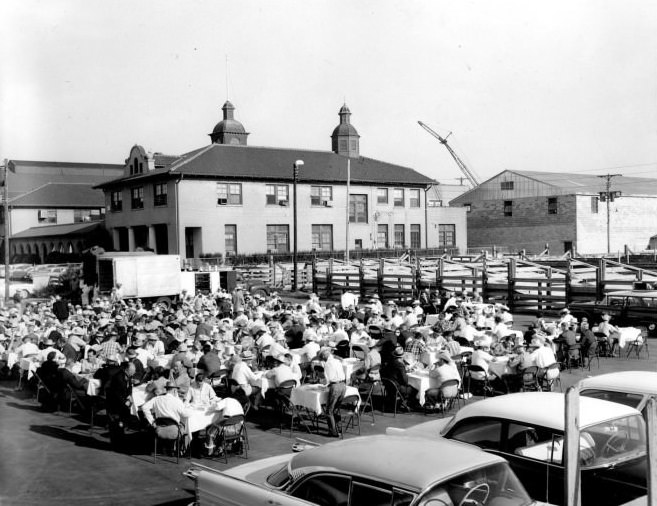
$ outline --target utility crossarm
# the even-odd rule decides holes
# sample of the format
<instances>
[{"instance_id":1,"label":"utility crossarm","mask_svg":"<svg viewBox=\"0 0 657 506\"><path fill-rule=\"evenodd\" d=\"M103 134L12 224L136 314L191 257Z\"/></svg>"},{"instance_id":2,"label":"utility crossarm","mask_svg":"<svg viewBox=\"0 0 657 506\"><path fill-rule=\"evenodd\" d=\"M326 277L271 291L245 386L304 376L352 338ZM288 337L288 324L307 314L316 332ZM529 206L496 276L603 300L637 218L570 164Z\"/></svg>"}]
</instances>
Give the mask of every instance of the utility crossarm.
<instances>
[{"instance_id":1,"label":"utility crossarm","mask_svg":"<svg viewBox=\"0 0 657 506\"><path fill-rule=\"evenodd\" d=\"M444 145L472 186L475 187L479 185L478 179L472 171L471 171L454 151L448 143L447 138L451 133L451 132L444 138L424 123L420 121L417 123L429 133L440 141Z\"/></svg>"}]
</instances>

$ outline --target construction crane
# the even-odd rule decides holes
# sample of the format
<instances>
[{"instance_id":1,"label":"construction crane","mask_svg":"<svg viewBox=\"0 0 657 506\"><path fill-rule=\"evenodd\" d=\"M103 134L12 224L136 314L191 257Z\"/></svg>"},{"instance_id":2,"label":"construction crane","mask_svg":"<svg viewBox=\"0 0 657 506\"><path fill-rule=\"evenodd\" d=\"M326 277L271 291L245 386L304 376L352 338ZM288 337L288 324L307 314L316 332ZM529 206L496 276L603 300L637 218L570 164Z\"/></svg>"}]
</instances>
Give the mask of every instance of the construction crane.
<instances>
[{"instance_id":1,"label":"construction crane","mask_svg":"<svg viewBox=\"0 0 657 506\"><path fill-rule=\"evenodd\" d=\"M424 123L418 120L418 124L429 133L440 141L446 148L462 172L473 187L475 187L479 185L478 177L471 171L459 157L448 143L447 138L451 135L452 131L444 138Z\"/></svg>"}]
</instances>

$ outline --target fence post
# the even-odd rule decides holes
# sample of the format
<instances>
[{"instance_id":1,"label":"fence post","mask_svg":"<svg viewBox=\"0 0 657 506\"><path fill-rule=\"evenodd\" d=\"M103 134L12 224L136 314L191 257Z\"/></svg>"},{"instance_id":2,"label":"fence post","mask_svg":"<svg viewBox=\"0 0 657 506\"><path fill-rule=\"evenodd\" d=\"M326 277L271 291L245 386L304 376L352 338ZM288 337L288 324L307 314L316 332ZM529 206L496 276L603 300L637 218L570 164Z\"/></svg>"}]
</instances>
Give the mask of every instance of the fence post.
<instances>
[{"instance_id":1,"label":"fence post","mask_svg":"<svg viewBox=\"0 0 657 506\"><path fill-rule=\"evenodd\" d=\"M565 276L565 288L564 286L565 294L565 302L567 307L573 302L572 287L572 258L568 258L567 268Z\"/></svg>"},{"instance_id":2,"label":"fence post","mask_svg":"<svg viewBox=\"0 0 657 506\"><path fill-rule=\"evenodd\" d=\"M443 288L444 263L444 259L442 257L438 259L438 261L436 271L436 290L440 292Z\"/></svg>"},{"instance_id":3,"label":"fence post","mask_svg":"<svg viewBox=\"0 0 657 506\"><path fill-rule=\"evenodd\" d=\"M482 259L481 289L481 293L482 301L487 301L489 296L488 283L488 274L487 257L485 254Z\"/></svg>"},{"instance_id":4,"label":"fence post","mask_svg":"<svg viewBox=\"0 0 657 506\"><path fill-rule=\"evenodd\" d=\"M331 297L332 293L332 279L333 263L333 259L329 257L327 268L327 273L326 277L327 281L327 296Z\"/></svg>"},{"instance_id":5,"label":"fence post","mask_svg":"<svg viewBox=\"0 0 657 506\"><path fill-rule=\"evenodd\" d=\"M546 273L547 280L546 287L546 298L548 299L546 302L546 309L553 309L552 301L551 296L552 298L552 268L547 266Z\"/></svg>"},{"instance_id":6,"label":"fence post","mask_svg":"<svg viewBox=\"0 0 657 506\"><path fill-rule=\"evenodd\" d=\"M379 267L377 273L377 285L378 293L380 298L383 302L384 294L384 286L383 282L384 268L384 261L381 257L379 260Z\"/></svg>"},{"instance_id":7,"label":"fence post","mask_svg":"<svg viewBox=\"0 0 657 506\"><path fill-rule=\"evenodd\" d=\"M604 296L605 290L605 280L606 274L605 270L606 264L604 258L600 258L598 262L598 266L596 272L596 300L602 300Z\"/></svg>"},{"instance_id":8,"label":"fence post","mask_svg":"<svg viewBox=\"0 0 657 506\"><path fill-rule=\"evenodd\" d=\"M515 311L515 306L514 293L516 273L516 262L514 258L510 258L507 265L508 269L508 281L507 304L509 307L510 311Z\"/></svg>"},{"instance_id":9,"label":"fence post","mask_svg":"<svg viewBox=\"0 0 657 506\"><path fill-rule=\"evenodd\" d=\"M366 296L365 290L364 273L363 259L361 256L358 270L359 268L359 288L361 299L364 300Z\"/></svg>"},{"instance_id":10,"label":"fence post","mask_svg":"<svg viewBox=\"0 0 657 506\"><path fill-rule=\"evenodd\" d=\"M313 293L319 294L318 288L317 277L317 265L316 258L314 258L313 257L311 267L312 265L312 281Z\"/></svg>"}]
</instances>

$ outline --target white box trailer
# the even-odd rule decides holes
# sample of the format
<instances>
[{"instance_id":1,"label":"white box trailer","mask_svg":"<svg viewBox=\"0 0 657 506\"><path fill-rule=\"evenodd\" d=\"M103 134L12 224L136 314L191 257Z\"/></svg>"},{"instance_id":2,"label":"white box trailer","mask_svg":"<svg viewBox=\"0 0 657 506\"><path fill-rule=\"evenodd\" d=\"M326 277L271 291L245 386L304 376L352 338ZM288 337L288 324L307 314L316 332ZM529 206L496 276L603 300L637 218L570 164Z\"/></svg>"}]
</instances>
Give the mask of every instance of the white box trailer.
<instances>
[{"instance_id":1,"label":"white box trailer","mask_svg":"<svg viewBox=\"0 0 657 506\"><path fill-rule=\"evenodd\" d=\"M97 261L98 282L101 293L111 292L116 283L121 283L124 298L163 299L175 300L181 292L181 264L179 255L159 255L148 252L114 252L99 255Z\"/></svg>"}]
</instances>

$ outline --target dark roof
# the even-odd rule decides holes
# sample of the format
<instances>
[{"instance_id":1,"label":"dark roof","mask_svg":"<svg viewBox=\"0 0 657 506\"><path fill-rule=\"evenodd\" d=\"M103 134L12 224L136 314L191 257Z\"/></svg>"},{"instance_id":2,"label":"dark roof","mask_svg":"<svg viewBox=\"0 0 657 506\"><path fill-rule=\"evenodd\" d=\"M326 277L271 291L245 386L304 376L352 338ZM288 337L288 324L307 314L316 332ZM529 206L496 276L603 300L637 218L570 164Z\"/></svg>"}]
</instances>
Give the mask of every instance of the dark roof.
<instances>
[{"instance_id":1,"label":"dark roof","mask_svg":"<svg viewBox=\"0 0 657 506\"><path fill-rule=\"evenodd\" d=\"M13 198L10 202L11 207L27 207L31 208L38 207L95 208L104 207L105 203L103 193L94 189L87 183L48 183Z\"/></svg>"},{"instance_id":2,"label":"dark roof","mask_svg":"<svg viewBox=\"0 0 657 506\"><path fill-rule=\"evenodd\" d=\"M558 172L519 171L509 171L564 190L569 190L573 193L597 193L605 190L606 179L597 175L591 174L566 173ZM621 175L616 177L612 178L612 190L618 190L628 194L637 194L650 195L657 194L657 179L653 178L631 177Z\"/></svg>"},{"instance_id":3,"label":"dark roof","mask_svg":"<svg viewBox=\"0 0 657 506\"><path fill-rule=\"evenodd\" d=\"M122 165L112 164L84 163L54 162L19 160L9 160L8 187L10 198L42 186L48 183L86 183L90 185L95 185L119 177L124 173Z\"/></svg>"},{"instance_id":4,"label":"dark roof","mask_svg":"<svg viewBox=\"0 0 657 506\"><path fill-rule=\"evenodd\" d=\"M79 234L84 234L103 226L103 221L97 221L95 222L76 223L52 225L37 227L33 227L22 231L12 235L11 239L22 239L61 236Z\"/></svg>"},{"instance_id":5,"label":"dark roof","mask_svg":"<svg viewBox=\"0 0 657 506\"><path fill-rule=\"evenodd\" d=\"M304 164L299 173L299 182L325 182L329 183L346 182L347 174L347 157L331 152L294 149L212 144L181 156L177 161L167 168L154 170L147 173L118 179L97 185L101 188L120 183L154 177L182 175L186 177L202 177L222 179L293 181L293 165L296 160L303 160ZM374 184L427 186L432 184L433 180L409 168L365 157L351 158L351 184Z\"/></svg>"}]
</instances>

